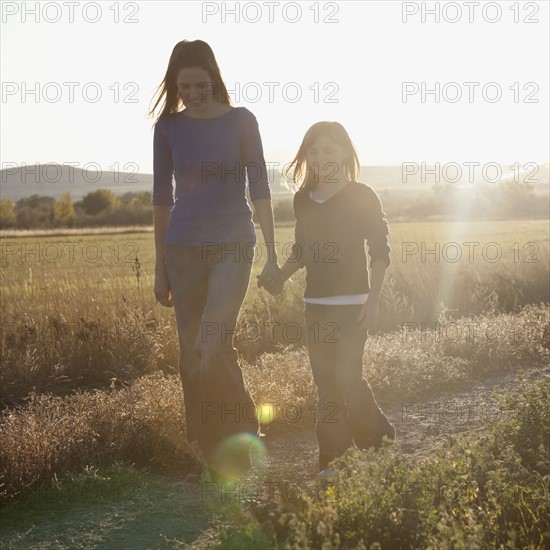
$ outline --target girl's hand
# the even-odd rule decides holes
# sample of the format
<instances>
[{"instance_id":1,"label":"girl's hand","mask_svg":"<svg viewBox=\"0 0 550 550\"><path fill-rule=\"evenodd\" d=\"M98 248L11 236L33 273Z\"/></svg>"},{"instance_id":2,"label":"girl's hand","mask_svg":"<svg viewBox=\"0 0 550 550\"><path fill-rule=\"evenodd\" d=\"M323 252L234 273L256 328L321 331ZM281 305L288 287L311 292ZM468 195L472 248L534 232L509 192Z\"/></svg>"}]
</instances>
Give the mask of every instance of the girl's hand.
<instances>
[{"instance_id":1,"label":"girl's hand","mask_svg":"<svg viewBox=\"0 0 550 550\"><path fill-rule=\"evenodd\" d=\"M158 302L162 305L166 307L173 307L173 301L169 282L167 273L165 269L155 269L155 279L154 290L155 296Z\"/></svg>"},{"instance_id":2,"label":"girl's hand","mask_svg":"<svg viewBox=\"0 0 550 550\"><path fill-rule=\"evenodd\" d=\"M360 325L360 329L369 331L373 329L378 319L379 313L379 305L378 298L372 297L369 296L366 301L363 305L361 309L357 318L357 321Z\"/></svg>"},{"instance_id":3,"label":"girl's hand","mask_svg":"<svg viewBox=\"0 0 550 550\"><path fill-rule=\"evenodd\" d=\"M257 278L257 282L258 288L263 287L272 295L281 293L284 287L284 279L279 267L276 263L267 262L261 274Z\"/></svg>"}]
</instances>

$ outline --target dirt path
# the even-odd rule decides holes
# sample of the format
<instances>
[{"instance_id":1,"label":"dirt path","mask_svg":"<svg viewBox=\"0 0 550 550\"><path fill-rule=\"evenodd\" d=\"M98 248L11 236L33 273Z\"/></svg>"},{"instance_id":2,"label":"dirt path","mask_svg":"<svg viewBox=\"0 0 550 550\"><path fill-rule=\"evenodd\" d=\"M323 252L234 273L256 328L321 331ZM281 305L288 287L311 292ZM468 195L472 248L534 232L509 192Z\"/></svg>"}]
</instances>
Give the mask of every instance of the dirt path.
<instances>
[{"instance_id":1,"label":"dirt path","mask_svg":"<svg viewBox=\"0 0 550 550\"><path fill-rule=\"evenodd\" d=\"M445 392L425 401L401 403L379 401L379 404L396 428L397 437L393 447L395 451L420 459L427 457L451 435L474 429L483 429L483 420L497 421L503 413L491 394L497 387L510 390L517 390L519 386L518 373L498 376L473 384L459 392ZM319 484L315 480L317 472L317 443L312 426L307 429L280 424L269 428L263 442L266 451L265 466L255 459L253 471L241 481L242 490L235 493L243 502L247 496L258 494L256 500L264 501L271 496L268 492L273 489L277 502L286 497L293 498L292 488L297 484L311 495L315 494ZM195 541L184 548L206 550L219 540L216 528L209 528ZM550 366L543 368L526 369L522 374L526 381L545 379L550 383ZM224 498L223 490L217 492L218 499ZM225 498L229 499L234 495L227 490Z\"/></svg>"},{"instance_id":2,"label":"dirt path","mask_svg":"<svg viewBox=\"0 0 550 550\"><path fill-rule=\"evenodd\" d=\"M219 484L201 484L199 472L176 476L149 474L130 477L115 491L107 478L85 494L81 491L68 498L8 510L0 519L0 548L60 548L99 548L103 549L182 548L205 550L215 546L224 527L232 524L231 515L225 514L230 502L247 509L250 500L267 506L271 502L292 501L297 485L312 495L318 487L315 477L317 473L317 445L312 426L279 423L270 427L253 457L253 469L235 485L223 487ZM397 439L393 447L395 451L420 459L426 457L450 435L470 429L480 429L483 418L497 420L501 413L491 395L496 386L513 390L519 387L516 373L485 380L455 393L440 394L421 403L378 402L396 427ZM545 378L550 384L550 367L524 370L523 375L527 381Z\"/></svg>"}]
</instances>

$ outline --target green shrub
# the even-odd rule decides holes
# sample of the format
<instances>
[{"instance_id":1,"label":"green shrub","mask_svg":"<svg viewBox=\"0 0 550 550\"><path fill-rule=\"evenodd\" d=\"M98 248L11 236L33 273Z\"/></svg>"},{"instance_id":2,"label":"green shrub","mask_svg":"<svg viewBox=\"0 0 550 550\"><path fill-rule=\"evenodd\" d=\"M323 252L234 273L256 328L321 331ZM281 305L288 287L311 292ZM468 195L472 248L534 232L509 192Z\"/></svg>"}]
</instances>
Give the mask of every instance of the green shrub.
<instances>
[{"instance_id":1,"label":"green shrub","mask_svg":"<svg viewBox=\"0 0 550 550\"><path fill-rule=\"evenodd\" d=\"M260 526L257 520L251 520L245 528L229 529L219 548L248 547L267 538L266 548L392 548L450 548L454 549L511 548L545 549L550 543L550 386L545 380L522 386L522 392L503 393L498 398L504 407L503 419L485 426L486 431L480 435L472 432L450 440L430 457L420 462L396 453L389 446L377 451L349 451L336 462L337 479L316 492L306 507L289 512L282 507Z\"/></svg>"}]
</instances>

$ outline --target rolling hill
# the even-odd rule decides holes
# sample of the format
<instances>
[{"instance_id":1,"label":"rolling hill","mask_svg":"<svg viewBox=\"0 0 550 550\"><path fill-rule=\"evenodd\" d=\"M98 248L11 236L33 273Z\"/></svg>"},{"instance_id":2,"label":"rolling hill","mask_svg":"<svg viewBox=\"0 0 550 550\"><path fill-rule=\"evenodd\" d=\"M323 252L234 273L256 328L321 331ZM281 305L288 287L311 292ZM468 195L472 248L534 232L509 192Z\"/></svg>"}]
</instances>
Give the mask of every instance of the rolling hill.
<instances>
[{"instance_id":1,"label":"rolling hill","mask_svg":"<svg viewBox=\"0 0 550 550\"><path fill-rule=\"evenodd\" d=\"M99 174L95 171L85 171L78 168L51 163L17 167L0 170L0 198L15 201L35 194L57 198L63 191L71 191L74 200L78 200L88 193L100 188L109 189L119 195L133 190L137 192L152 191L153 175L145 173L105 172ZM362 166L359 180L370 185L377 191L387 190L418 191L429 190L436 181L433 175L422 176L420 169L415 173L410 168L410 173L403 177L403 170L401 165L393 166ZM520 181L529 177L532 181L539 180L535 187L537 191L548 192L550 165L546 164L538 167L538 171L528 170L519 174ZM271 186L273 194L288 193L287 189L279 183L280 173L276 172ZM502 180L513 180L514 176L507 165L502 165ZM480 167L475 172L476 177L473 185L484 182ZM469 185L467 169L463 169L463 179L456 184ZM441 184L447 183L443 174L440 179Z\"/></svg>"}]
</instances>

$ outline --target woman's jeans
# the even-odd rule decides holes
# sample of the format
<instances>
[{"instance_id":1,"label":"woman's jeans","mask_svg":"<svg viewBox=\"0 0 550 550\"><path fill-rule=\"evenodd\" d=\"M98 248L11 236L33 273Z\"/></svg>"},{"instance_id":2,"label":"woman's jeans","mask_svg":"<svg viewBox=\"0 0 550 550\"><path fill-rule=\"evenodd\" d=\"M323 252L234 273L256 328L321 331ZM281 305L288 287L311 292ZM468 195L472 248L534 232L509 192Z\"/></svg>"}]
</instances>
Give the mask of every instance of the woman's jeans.
<instances>
[{"instance_id":1,"label":"woman's jeans","mask_svg":"<svg viewBox=\"0 0 550 550\"><path fill-rule=\"evenodd\" d=\"M252 243L236 242L231 243L209 244L198 246L166 244L166 266L173 299L179 342L179 367L184 397L187 441L191 443L196 440L205 457L211 455L222 442L232 435L244 432L258 437L260 427L254 402L244 380L238 361L238 352L233 346L233 337L239 312L249 286L254 250ZM246 246L250 250L243 252Z\"/></svg>"},{"instance_id":2,"label":"woman's jeans","mask_svg":"<svg viewBox=\"0 0 550 550\"><path fill-rule=\"evenodd\" d=\"M356 320L362 305L332 305L312 304L305 302L305 316L308 351L313 377L317 386L319 398L315 431L319 445L319 469L326 469L331 460L342 455L354 442L359 449L378 448L384 435L394 438L395 432L393 426L378 406L369 383L362 377L364 348L367 338L367 330L362 330Z\"/></svg>"}]
</instances>

